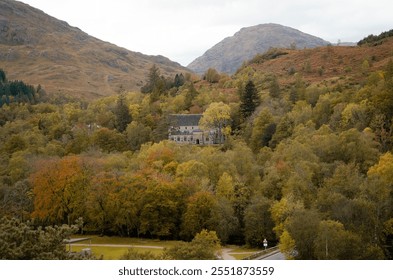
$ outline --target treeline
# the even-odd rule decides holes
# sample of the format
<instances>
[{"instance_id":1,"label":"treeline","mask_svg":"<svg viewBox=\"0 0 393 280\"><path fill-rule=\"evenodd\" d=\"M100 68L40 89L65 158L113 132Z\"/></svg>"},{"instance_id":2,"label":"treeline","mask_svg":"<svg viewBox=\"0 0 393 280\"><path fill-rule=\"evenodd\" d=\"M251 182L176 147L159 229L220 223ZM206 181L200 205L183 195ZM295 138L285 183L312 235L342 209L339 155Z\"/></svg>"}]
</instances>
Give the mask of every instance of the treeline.
<instances>
[{"instance_id":1,"label":"treeline","mask_svg":"<svg viewBox=\"0 0 393 280\"><path fill-rule=\"evenodd\" d=\"M246 66L232 78L223 75L212 81L198 81L186 80L182 86L164 90L155 96L151 93L124 93L85 104L76 102L61 104L11 104L0 109L0 140L4 143L0 148L0 215L17 217L22 220L34 219L35 223L43 225L70 223L82 216L84 231L118 235L190 240L204 229L216 232L221 242L246 244L261 248L264 237L272 244L277 243L288 258L309 259L392 259L393 223L393 140L393 62L389 61L383 71L369 72L361 84L347 84L344 78L331 83L307 84L298 73L290 74L295 82L282 84L279 77ZM218 118L226 122L224 145L200 147L176 144L166 141L168 129L167 116L176 113L209 113L215 108L220 108Z\"/></svg>"},{"instance_id":2,"label":"treeline","mask_svg":"<svg viewBox=\"0 0 393 280\"><path fill-rule=\"evenodd\" d=\"M0 108L4 105L8 105L11 103L16 103L35 104L38 102L37 93L36 89L32 86L24 83L23 81L8 81L4 70L0 69Z\"/></svg>"},{"instance_id":3,"label":"treeline","mask_svg":"<svg viewBox=\"0 0 393 280\"><path fill-rule=\"evenodd\" d=\"M375 45L382 43L381 40L388 38L393 36L393 29L382 33L378 35L374 35L372 34L364 38L357 43L358 47L359 46L366 44L370 44Z\"/></svg>"}]
</instances>

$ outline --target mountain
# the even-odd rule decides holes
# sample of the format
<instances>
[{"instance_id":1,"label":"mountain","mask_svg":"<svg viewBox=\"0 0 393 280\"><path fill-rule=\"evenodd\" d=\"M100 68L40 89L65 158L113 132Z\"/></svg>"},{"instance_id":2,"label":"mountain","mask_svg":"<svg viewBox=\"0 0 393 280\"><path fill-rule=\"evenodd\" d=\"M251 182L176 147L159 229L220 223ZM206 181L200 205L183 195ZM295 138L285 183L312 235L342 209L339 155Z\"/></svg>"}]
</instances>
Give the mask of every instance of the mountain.
<instances>
[{"instance_id":1,"label":"mountain","mask_svg":"<svg viewBox=\"0 0 393 280\"><path fill-rule=\"evenodd\" d=\"M113 94L121 87L127 90L139 90L145 81L149 70L155 63L160 70L163 76L173 76L177 73L190 71L184 67L162 56L150 56L128 50L90 36L76 27L71 26L65 22L50 16L39 10L21 2L10 0L0 0L0 67L5 70L9 79L20 79L27 83L36 85L40 84L49 94L55 92L89 100Z\"/></svg>"},{"instance_id":2,"label":"mountain","mask_svg":"<svg viewBox=\"0 0 393 280\"><path fill-rule=\"evenodd\" d=\"M317 37L307 34L295 29L277 24L269 23L271 24L263 24L250 27L244 28L237 32L234 36L226 38L207 51L201 56L188 65L188 68L199 74L203 73L209 68L214 68L220 72L232 74L246 61L252 58L259 53L263 53L270 48L287 48L291 47L302 48L312 48L329 44L329 42Z\"/></svg>"}]
</instances>

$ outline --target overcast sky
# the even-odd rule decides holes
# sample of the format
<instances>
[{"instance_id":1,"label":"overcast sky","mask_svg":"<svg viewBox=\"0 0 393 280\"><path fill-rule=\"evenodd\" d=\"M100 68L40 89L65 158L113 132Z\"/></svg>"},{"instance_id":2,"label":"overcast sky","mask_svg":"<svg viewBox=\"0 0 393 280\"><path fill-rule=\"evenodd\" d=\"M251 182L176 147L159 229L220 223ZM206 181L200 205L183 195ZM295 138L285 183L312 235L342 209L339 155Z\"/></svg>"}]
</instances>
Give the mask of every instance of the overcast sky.
<instances>
[{"instance_id":1,"label":"overcast sky","mask_svg":"<svg viewBox=\"0 0 393 280\"><path fill-rule=\"evenodd\" d=\"M53 16L81 29L89 34L102 40L110 42L130 50L152 55L163 55L186 66L208 49L226 37L231 36L243 27L251 26L264 23L276 23L292 27L334 43L351 41L356 42L370 34L376 34L393 29L393 0L252 0L104 0L20 0Z\"/></svg>"}]
</instances>

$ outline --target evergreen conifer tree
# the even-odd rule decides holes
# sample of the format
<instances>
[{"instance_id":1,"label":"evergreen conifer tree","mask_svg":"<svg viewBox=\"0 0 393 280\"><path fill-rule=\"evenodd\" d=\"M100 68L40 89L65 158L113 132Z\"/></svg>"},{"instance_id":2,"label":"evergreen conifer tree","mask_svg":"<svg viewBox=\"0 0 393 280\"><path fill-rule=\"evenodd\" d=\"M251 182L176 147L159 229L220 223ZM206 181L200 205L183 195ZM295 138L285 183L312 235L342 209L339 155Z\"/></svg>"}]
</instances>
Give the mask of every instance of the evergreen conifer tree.
<instances>
[{"instance_id":1,"label":"evergreen conifer tree","mask_svg":"<svg viewBox=\"0 0 393 280\"><path fill-rule=\"evenodd\" d=\"M118 98L115 110L116 122L116 129L120 132L124 132L126 129L128 125L132 121L132 117L130 114L125 97L126 96L122 93L121 93Z\"/></svg>"},{"instance_id":2,"label":"evergreen conifer tree","mask_svg":"<svg viewBox=\"0 0 393 280\"><path fill-rule=\"evenodd\" d=\"M248 117L252 115L256 108L259 104L259 98L257 90L253 82L252 81L248 81L243 92L240 97L241 101L240 108L241 115L243 119L247 119Z\"/></svg>"}]
</instances>

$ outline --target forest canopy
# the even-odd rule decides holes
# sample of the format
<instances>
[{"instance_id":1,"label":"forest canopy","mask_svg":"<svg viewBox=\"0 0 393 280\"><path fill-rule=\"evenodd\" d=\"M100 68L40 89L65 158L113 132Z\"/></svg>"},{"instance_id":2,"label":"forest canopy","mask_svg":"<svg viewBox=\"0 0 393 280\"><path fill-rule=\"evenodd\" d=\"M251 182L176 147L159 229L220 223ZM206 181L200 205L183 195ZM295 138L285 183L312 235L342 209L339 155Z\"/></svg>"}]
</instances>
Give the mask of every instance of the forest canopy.
<instances>
[{"instance_id":1,"label":"forest canopy","mask_svg":"<svg viewBox=\"0 0 393 280\"><path fill-rule=\"evenodd\" d=\"M16 218L22 221L33 219L35 226L71 224L78 218L83 218L83 231L93 233L191 241L204 230L215 232L221 243L247 244L254 247L262 247L265 238L272 244L278 244L287 258L310 259L392 259L393 225L393 138L393 62L389 61L382 70L364 72L362 82L351 85L339 80L329 83L310 83L303 80L301 73L291 74L292 83L282 83L278 78L247 65L232 78L222 74L213 81L185 79L178 74L176 86L166 86L157 68L153 67L143 92L126 92L87 103L74 101L60 103L48 100L40 102L5 102L0 109L0 203L0 216ZM168 115L183 113L202 113L207 127L215 120L209 115L218 108L221 113L218 122L223 128L222 144L209 146L179 145L168 140ZM25 94L22 81L16 94L5 94L5 99ZM1 90L12 86L1 71ZM26 85L27 100L34 99L35 89ZM183 250L180 246L167 254Z\"/></svg>"}]
</instances>

